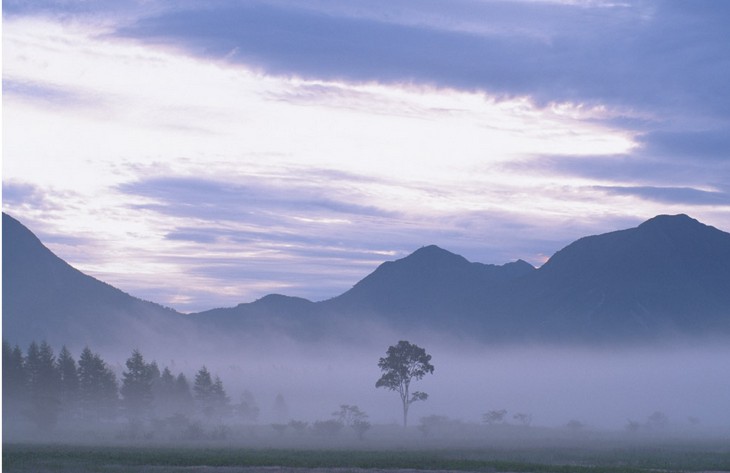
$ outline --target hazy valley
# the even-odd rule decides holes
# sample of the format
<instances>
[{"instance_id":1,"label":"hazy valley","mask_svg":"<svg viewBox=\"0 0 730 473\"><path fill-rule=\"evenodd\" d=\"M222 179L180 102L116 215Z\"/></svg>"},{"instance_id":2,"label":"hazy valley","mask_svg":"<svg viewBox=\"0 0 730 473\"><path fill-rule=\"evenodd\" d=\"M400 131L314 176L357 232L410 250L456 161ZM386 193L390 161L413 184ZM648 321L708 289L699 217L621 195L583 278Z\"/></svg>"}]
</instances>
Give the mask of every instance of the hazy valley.
<instances>
[{"instance_id":1,"label":"hazy valley","mask_svg":"<svg viewBox=\"0 0 730 473\"><path fill-rule=\"evenodd\" d=\"M259 410L255 418L232 417L209 424L193 413L209 436L219 423L231 429L262 429L256 438L288 444L297 440L293 426L286 437L277 437L270 424L304 423L311 429L318 422L330 421L340 405L358 406L374 426L397 425L400 414L394 394L374 387L378 376L377 361L388 346L405 339L418 344L432 354L436 372L416 383L430 398L412 407L412 428L443 430L457 443L481 438L480 430L508 432L520 426L562 428L563 433L604 430L645 435L727 436L730 388L730 312L730 235L684 216L660 216L632 229L582 239L560 251L539 270L521 261L501 266L473 263L435 246L423 247L404 259L384 264L344 294L321 303L275 295L231 308L186 315L134 297L83 274L56 257L20 223L3 214L3 338L25 353L30 341L48 341L55 357L64 344L77 360L85 346L100 354L120 384L133 348L139 350L147 362L185 376L191 390L196 373L203 365L222 380L232 411L246 392ZM23 415L5 416L6 438L34 436L35 429ZM124 429L124 413L120 410L107 439ZM506 410L495 426L484 423L485 414ZM69 427L59 420L59 433Z\"/></svg>"}]
</instances>

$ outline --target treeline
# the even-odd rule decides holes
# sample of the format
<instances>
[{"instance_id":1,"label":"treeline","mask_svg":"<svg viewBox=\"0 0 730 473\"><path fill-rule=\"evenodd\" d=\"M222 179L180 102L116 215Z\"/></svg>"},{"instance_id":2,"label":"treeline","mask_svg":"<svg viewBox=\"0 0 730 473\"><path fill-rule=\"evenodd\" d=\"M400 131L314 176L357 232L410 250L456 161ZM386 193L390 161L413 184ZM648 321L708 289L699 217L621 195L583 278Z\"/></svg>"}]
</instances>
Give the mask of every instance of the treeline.
<instances>
[{"instance_id":1,"label":"treeline","mask_svg":"<svg viewBox=\"0 0 730 473\"><path fill-rule=\"evenodd\" d=\"M2 356L3 400L3 425L29 424L42 431L49 431L59 424L96 426L128 421L128 434L133 436L147 424L154 423L157 430L166 428L192 436L202 429L202 424L220 424L224 418L234 416L244 422L256 421L259 410L252 395L245 391L239 404L232 404L219 377L212 375L204 365L198 370L191 385L184 373L175 374L167 367L160 369L156 362L147 362L138 350L134 350L127 360L120 379L99 354L85 347L77 361L64 345L56 357L50 344L32 342L24 353L18 345L13 347L4 339Z\"/></svg>"}]
</instances>

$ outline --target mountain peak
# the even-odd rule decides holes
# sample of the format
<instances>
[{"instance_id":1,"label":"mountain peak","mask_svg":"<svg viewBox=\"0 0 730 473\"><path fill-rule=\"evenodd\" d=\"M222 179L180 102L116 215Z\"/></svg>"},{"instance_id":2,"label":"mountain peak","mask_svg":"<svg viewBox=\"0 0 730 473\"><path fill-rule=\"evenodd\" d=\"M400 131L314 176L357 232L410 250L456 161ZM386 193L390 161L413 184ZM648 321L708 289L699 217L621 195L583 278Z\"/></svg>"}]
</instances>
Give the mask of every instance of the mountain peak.
<instances>
[{"instance_id":1,"label":"mountain peak","mask_svg":"<svg viewBox=\"0 0 730 473\"><path fill-rule=\"evenodd\" d=\"M268 305L305 304L312 304L312 302L307 299L299 297L285 295L276 293L272 293L264 296L258 299L250 304L263 305Z\"/></svg>"},{"instance_id":2,"label":"mountain peak","mask_svg":"<svg viewBox=\"0 0 730 473\"><path fill-rule=\"evenodd\" d=\"M646 221L639 225L639 228L677 228L693 226L707 226L685 214L678 214L676 215L658 215Z\"/></svg>"},{"instance_id":3,"label":"mountain peak","mask_svg":"<svg viewBox=\"0 0 730 473\"><path fill-rule=\"evenodd\" d=\"M703 223L684 214L677 215L659 215L641 224L633 230L637 237L650 241L655 245L662 241L666 243L671 242L673 252L682 249L692 252L698 249L703 243L712 246L719 244L727 239L727 234L712 226Z\"/></svg>"},{"instance_id":4,"label":"mountain peak","mask_svg":"<svg viewBox=\"0 0 730 473\"><path fill-rule=\"evenodd\" d=\"M409 255L401 259L390 263L395 263L407 267L418 267L423 269L433 267L440 267L447 266L449 267L470 265L469 261L464 257L441 248L435 245L429 245L420 248Z\"/></svg>"},{"instance_id":5,"label":"mountain peak","mask_svg":"<svg viewBox=\"0 0 730 473\"><path fill-rule=\"evenodd\" d=\"M417 258L462 258L462 257L447 250L443 249L436 245L427 245L429 246L424 246L418 249L405 258L408 258L412 257Z\"/></svg>"},{"instance_id":6,"label":"mountain peak","mask_svg":"<svg viewBox=\"0 0 730 473\"><path fill-rule=\"evenodd\" d=\"M518 259L518 260L504 264L502 267L505 268L515 268L521 271L530 271L536 269L533 265L522 259Z\"/></svg>"}]
</instances>

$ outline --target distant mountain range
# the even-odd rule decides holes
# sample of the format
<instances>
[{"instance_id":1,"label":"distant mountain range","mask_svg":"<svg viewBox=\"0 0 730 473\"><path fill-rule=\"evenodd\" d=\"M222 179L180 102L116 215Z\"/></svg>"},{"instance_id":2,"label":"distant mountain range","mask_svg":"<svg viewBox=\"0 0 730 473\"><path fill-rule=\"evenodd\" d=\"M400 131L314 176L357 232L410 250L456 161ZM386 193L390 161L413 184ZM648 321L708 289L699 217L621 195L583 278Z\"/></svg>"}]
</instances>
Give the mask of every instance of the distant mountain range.
<instances>
[{"instance_id":1,"label":"distant mountain range","mask_svg":"<svg viewBox=\"0 0 730 473\"><path fill-rule=\"evenodd\" d=\"M436 246L426 246L397 261L386 262L346 292L330 300L320 302L274 294L250 303L186 315L136 298L76 270L48 250L28 229L11 217L3 213L3 337L22 344L31 339L84 340L112 339L123 330L127 334L130 328L143 332L164 331L172 325L191 324L198 328L250 335L265 331L309 339L353 334L369 325L388 326L402 333L418 329L501 342L525 341L568 342L637 342L669 336L730 336L730 234L701 223L685 215L657 216L634 228L583 238L560 250L538 270L522 260L499 266L471 262Z\"/></svg>"}]
</instances>

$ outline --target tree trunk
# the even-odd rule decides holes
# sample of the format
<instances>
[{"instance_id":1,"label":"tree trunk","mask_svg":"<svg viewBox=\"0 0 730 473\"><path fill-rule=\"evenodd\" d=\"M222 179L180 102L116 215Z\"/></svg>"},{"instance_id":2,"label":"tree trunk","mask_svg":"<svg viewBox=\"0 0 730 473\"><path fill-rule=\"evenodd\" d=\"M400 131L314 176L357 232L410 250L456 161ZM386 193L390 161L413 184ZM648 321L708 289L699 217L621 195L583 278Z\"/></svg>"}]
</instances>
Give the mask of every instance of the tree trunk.
<instances>
[{"instance_id":1,"label":"tree trunk","mask_svg":"<svg viewBox=\"0 0 730 473\"><path fill-rule=\"evenodd\" d=\"M409 384L405 383L404 389L402 393L403 411L403 425L405 429L407 426L407 417L409 405Z\"/></svg>"},{"instance_id":2,"label":"tree trunk","mask_svg":"<svg viewBox=\"0 0 730 473\"><path fill-rule=\"evenodd\" d=\"M407 422L408 406L409 408L407 400L404 400L403 405L403 425L405 429L407 426Z\"/></svg>"}]
</instances>

